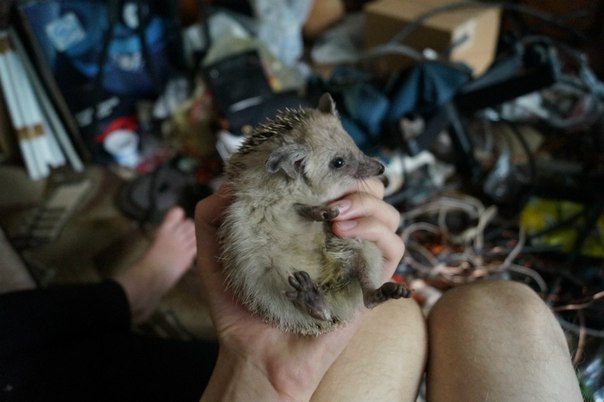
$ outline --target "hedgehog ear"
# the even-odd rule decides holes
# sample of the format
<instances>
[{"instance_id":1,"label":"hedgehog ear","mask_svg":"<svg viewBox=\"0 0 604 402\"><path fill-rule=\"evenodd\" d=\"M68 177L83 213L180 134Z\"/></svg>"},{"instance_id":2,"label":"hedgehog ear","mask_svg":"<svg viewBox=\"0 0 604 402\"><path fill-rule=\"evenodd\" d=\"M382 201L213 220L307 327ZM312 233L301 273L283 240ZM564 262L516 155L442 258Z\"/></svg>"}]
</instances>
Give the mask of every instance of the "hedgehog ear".
<instances>
[{"instance_id":1,"label":"hedgehog ear","mask_svg":"<svg viewBox=\"0 0 604 402\"><path fill-rule=\"evenodd\" d=\"M267 159L265 165L266 170L270 173L275 173L281 168L289 177L296 178L300 172L303 166L302 162L305 159L309 152L308 146L297 144L288 144L280 147L271 153Z\"/></svg>"},{"instance_id":2,"label":"hedgehog ear","mask_svg":"<svg viewBox=\"0 0 604 402\"><path fill-rule=\"evenodd\" d=\"M337 113L336 106L335 102L329 93L324 93L321 97L319 101L319 103L318 110L324 113L333 114L333 115L337 116Z\"/></svg>"}]
</instances>

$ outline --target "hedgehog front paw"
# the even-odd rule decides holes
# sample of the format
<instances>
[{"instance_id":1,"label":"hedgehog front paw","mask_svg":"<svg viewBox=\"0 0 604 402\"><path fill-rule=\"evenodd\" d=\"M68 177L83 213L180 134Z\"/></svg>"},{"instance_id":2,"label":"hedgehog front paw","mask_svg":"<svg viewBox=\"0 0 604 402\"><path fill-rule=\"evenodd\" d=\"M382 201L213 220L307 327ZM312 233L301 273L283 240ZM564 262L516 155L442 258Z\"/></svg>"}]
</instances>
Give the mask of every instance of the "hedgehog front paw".
<instances>
[{"instance_id":1,"label":"hedgehog front paw","mask_svg":"<svg viewBox=\"0 0 604 402\"><path fill-rule=\"evenodd\" d=\"M314 318L326 321L331 320L331 313L327 307L324 296L320 289L312 280L307 272L303 271L298 271L290 275L288 279L289 283L295 290L285 292L286 297L294 303L298 308L307 313Z\"/></svg>"},{"instance_id":2,"label":"hedgehog front paw","mask_svg":"<svg viewBox=\"0 0 604 402\"><path fill-rule=\"evenodd\" d=\"M334 207L328 208L321 206L312 206L301 204L296 204L295 207L299 215L304 217L310 220L317 221L328 221L332 220L338 216L339 212L338 208Z\"/></svg>"}]
</instances>

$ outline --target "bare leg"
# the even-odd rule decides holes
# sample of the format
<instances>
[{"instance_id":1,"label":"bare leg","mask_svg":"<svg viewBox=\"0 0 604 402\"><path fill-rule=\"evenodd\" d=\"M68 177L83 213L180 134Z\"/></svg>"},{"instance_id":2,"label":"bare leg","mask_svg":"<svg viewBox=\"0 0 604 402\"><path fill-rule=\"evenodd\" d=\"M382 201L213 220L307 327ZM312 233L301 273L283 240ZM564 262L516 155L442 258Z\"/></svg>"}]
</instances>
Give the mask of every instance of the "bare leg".
<instances>
[{"instance_id":1,"label":"bare leg","mask_svg":"<svg viewBox=\"0 0 604 402\"><path fill-rule=\"evenodd\" d=\"M515 401L558 401L563 402L582 401L576 375L572 366L568 347L562 331L551 311L533 291L521 284L509 281L485 281L461 287L448 291L433 308L428 321L430 355L427 374L428 397L429 401Z\"/></svg>"},{"instance_id":2,"label":"bare leg","mask_svg":"<svg viewBox=\"0 0 604 402\"><path fill-rule=\"evenodd\" d=\"M172 288L187 270L191 267L196 251L196 241L193 220L185 218L182 208L173 208L168 211L163 221L157 229L153 242L142 258L125 271L117 275L115 279L125 290L130 306L134 323L139 323L147 319L156 307L163 295Z\"/></svg>"},{"instance_id":3,"label":"bare leg","mask_svg":"<svg viewBox=\"0 0 604 402\"><path fill-rule=\"evenodd\" d=\"M427 349L427 339L425 321L419 308L414 300L402 299L388 301L372 309L364 316L362 325L347 347L328 371L313 396L312 401L345 401L349 402L362 401L415 401L424 371Z\"/></svg>"}]
</instances>

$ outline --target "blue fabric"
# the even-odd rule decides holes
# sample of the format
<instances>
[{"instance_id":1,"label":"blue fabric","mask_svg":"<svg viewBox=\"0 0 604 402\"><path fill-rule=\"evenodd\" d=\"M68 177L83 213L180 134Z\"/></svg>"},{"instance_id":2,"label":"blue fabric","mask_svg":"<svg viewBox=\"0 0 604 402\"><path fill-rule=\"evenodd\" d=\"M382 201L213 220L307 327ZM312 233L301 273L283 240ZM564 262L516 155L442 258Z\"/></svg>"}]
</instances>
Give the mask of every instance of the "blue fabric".
<instances>
[{"instance_id":1,"label":"blue fabric","mask_svg":"<svg viewBox=\"0 0 604 402\"><path fill-rule=\"evenodd\" d=\"M362 150L366 152L376 144L382 131L382 125L389 107L389 101L385 94L369 83L366 74L354 69L340 67L335 70L329 82L329 86L339 88L344 108L339 110L342 123L344 127Z\"/></svg>"},{"instance_id":2,"label":"blue fabric","mask_svg":"<svg viewBox=\"0 0 604 402\"><path fill-rule=\"evenodd\" d=\"M403 117L410 114L420 114L429 113L453 98L459 91L471 78L471 70L461 65L456 66L435 62L426 62L414 65L402 75L394 89L388 95L372 84L365 73L351 68L340 67L335 70L327 83L320 82L321 91L328 91L337 94L341 101L339 112L343 126L349 133L361 150L368 153L372 152L384 134L386 128L391 127Z\"/></svg>"},{"instance_id":3,"label":"blue fabric","mask_svg":"<svg viewBox=\"0 0 604 402\"><path fill-rule=\"evenodd\" d=\"M391 104L387 116L387 121L396 122L402 117L411 113L423 113L430 112L453 98L456 94L471 78L470 70L459 68L436 62L425 62L411 67L391 95Z\"/></svg>"},{"instance_id":4,"label":"blue fabric","mask_svg":"<svg viewBox=\"0 0 604 402\"><path fill-rule=\"evenodd\" d=\"M27 17L40 47L55 75L63 74L60 54L79 74L88 79L94 79L99 69L98 63L105 32L108 28L107 0L54 0L45 2L35 2L22 6L22 10ZM115 24L109 46L102 85L105 90L121 95L130 96L139 96L154 92L153 84L146 70L147 66L143 60L140 39L135 29L128 27L120 20ZM168 39L166 24L161 16L151 15L144 30L153 68L162 76L169 70ZM58 49L51 38L59 39L69 44L65 50ZM76 22L70 26L56 23L67 17L74 17Z\"/></svg>"},{"instance_id":5,"label":"blue fabric","mask_svg":"<svg viewBox=\"0 0 604 402\"><path fill-rule=\"evenodd\" d=\"M374 136L380 133L383 120L389 108L389 101L385 95L372 86L367 84L359 84L351 88L345 94L344 100L346 109L350 112L351 117L360 124L368 131L369 135Z\"/></svg>"},{"instance_id":6,"label":"blue fabric","mask_svg":"<svg viewBox=\"0 0 604 402\"><path fill-rule=\"evenodd\" d=\"M340 119L343 127L348 133L352 138L355 143L359 148L365 152L372 146L372 140L364 130L352 119L345 114L340 114Z\"/></svg>"}]
</instances>

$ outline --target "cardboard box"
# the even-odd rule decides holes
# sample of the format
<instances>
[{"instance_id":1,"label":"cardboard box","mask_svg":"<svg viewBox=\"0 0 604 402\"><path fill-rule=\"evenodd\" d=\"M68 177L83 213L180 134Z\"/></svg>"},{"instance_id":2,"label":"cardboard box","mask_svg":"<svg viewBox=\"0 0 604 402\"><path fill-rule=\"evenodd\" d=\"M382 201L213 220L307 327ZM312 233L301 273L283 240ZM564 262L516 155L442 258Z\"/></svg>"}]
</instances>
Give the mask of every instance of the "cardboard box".
<instances>
[{"instance_id":1,"label":"cardboard box","mask_svg":"<svg viewBox=\"0 0 604 402\"><path fill-rule=\"evenodd\" d=\"M466 38L460 45L454 46L449 56L450 60L463 62L471 68L475 76L482 74L491 64L495 55L499 33L501 11L498 7L474 6L473 7L459 8L438 14L426 20L405 39L404 44L421 52L428 48L443 53L462 38ZM364 37L367 50L386 43L406 26L433 9L455 2L455 0L427 0L420 2L412 0L377 0L367 4L364 9L365 21ZM413 63L413 59L399 55L388 55L375 60L378 70L389 71L406 68Z\"/></svg>"}]
</instances>

